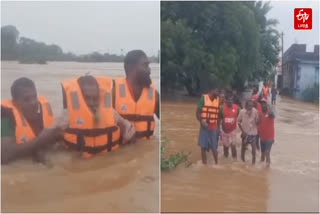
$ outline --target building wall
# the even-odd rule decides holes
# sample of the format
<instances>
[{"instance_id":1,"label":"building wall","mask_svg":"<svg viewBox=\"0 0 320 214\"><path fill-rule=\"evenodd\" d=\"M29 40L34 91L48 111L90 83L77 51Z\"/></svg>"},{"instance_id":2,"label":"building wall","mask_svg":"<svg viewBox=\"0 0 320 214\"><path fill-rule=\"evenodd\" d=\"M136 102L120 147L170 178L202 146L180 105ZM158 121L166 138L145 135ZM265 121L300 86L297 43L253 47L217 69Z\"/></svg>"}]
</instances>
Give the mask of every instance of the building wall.
<instances>
[{"instance_id":1,"label":"building wall","mask_svg":"<svg viewBox=\"0 0 320 214\"><path fill-rule=\"evenodd\" d=\"M305 89L311 87L313 87L315 83L319 83L319 69L318 65L312 64L299 63L296 70L295 68L295 81L294 88L296 89L295 92L295 97L300 98L302 98L302 94Z\"/></svg>"},{"instance_id":2,"label":"building wall","mask_svg":"<svg viewBox=\"0 0 320 214\"><path fill-rule=\"evenodd\" d=\"M290 95L294 95L295 93L296 88L295 83L295 79L296 79L295 75L296 75L297 66L296 62L290 61L291 62L287 62L284 66L283 75L283 89L288 90L286 93L287 93Z\"/></svg>"},{"instance_id":3,"label":"building wall","mask_svg":"<svg viewBox=\"0 0 320 214\"><path fill-rule=\"evenodd\" d=\"M289 69L290 68L290 64L289 66L290 63L288 63L284 65L283 72L283 88L290 88L291 73Z\"/></svg>"}]
</instances>

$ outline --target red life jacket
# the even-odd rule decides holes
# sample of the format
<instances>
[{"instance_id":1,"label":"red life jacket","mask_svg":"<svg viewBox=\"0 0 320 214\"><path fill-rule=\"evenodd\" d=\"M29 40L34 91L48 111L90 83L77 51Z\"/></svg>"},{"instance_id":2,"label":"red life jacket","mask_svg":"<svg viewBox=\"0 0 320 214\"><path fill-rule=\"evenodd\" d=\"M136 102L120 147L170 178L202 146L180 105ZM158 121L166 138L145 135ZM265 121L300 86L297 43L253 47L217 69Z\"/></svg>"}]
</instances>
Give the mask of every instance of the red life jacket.
<instances>
[{"instance_id":1,"label":"red life jacket","mask_svg":"<svg viewBox=\"0 0 320 214\"><path fill-rule=\"evenodd\" d=\"M224 131L225 133L229 133L234 130L236 129L237 125L238 107L238 105L237 104L233 104L232 107L228 107L226 103L224 103L223 106L223 121Z\"/></svg>"}]
</instances>

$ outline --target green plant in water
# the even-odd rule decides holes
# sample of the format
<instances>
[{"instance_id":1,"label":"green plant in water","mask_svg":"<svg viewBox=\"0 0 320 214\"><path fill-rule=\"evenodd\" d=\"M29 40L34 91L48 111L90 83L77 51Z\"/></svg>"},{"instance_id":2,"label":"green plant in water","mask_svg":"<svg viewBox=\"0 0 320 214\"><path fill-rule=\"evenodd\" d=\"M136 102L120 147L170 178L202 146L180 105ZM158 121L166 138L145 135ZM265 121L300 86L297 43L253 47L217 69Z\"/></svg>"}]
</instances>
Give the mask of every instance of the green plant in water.
<instances>
[{"instance_id":1,"label":"green plant in water","mask_svg":"<svg viewBox=\"0 0 320 214\"><path fill-rule=\"evenodd\" d=\"M161 170L171 170L171 169L176 167L179 164L188 160L188 156L187 152L184 151L175 153L176 154L171 154L167 157L169 158L164 158L164 154L167 148L167 146L169 142L169 140L165 138L161 143Z\"/></svg>"}]
</instances>

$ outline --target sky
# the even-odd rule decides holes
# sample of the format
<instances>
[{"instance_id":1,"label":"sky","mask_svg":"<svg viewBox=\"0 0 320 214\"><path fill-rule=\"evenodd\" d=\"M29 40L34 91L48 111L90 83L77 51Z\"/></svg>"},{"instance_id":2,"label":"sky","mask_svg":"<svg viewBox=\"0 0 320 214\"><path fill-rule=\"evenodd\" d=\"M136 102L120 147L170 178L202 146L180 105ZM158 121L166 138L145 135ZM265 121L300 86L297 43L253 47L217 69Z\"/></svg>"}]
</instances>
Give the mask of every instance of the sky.
<instances>
[{"instance_id":1,"label":"sky","mask_svg":"<svg viewBox=\"0 0 320 214\"><path fill-rule=\"evenodd\" d=\"M284 32L284 53L293 43L303 44L307 44L307 52L313 52L313 47L315 44L319 44L319 1L272 1L271 4L273 7L267 15L268 18L276 18L280 23L275 27L280 32ZM312 8L312 16L313 20L312 25L312 30L294 30L294 8Z\"/></svg>"},{"instance_id":2,"label":"sky","mask_svg":"<svg viewBox=\"0 0 320 214\"><path fill-rule=\"evenodd\" d=\"M133 49L142 49L149 55L156 55L160 49L160 2L118 2L114 1L104 2L5 2L1 1L1 26L8 25L12 25L16 26L21 36L26 37L49 44L55 44L60 46L64 52L72 52L76 54L86 54L94 51L98 51L102 53L109 53L122 54L121 48L124 54Z\"/></svg>"}]
</instances>

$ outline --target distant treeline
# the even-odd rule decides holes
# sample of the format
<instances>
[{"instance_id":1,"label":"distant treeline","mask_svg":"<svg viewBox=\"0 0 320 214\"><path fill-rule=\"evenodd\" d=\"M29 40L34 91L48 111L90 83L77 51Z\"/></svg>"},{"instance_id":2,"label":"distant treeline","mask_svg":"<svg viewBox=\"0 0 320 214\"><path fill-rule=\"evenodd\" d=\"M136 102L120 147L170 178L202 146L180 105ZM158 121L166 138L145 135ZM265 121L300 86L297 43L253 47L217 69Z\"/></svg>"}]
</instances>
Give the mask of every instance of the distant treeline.
<instances>
[{"instance_id":1,"label":"distant treeline","mask_svg":"<svg viewBox=\"0 0 320 214\"><path fill-rule=\"evenodd\" d=\"M16 27L11 25L1 27L1 60L12 60L19 61L22 63L44 63L47 61L66 61L89 62L123 62L124 55L119 55L106 53L102 54L98 52L95 52L83 55L77 55L73 53L69 52L65 53L63 51L59 46L54 44L50 45L44 44L46 43L36 41L32 39L24 37L19 37L19 32ZM159 52L157 56L153 56L149 57L150 62L159 63Z\"/></svg>"}]
</instances>

